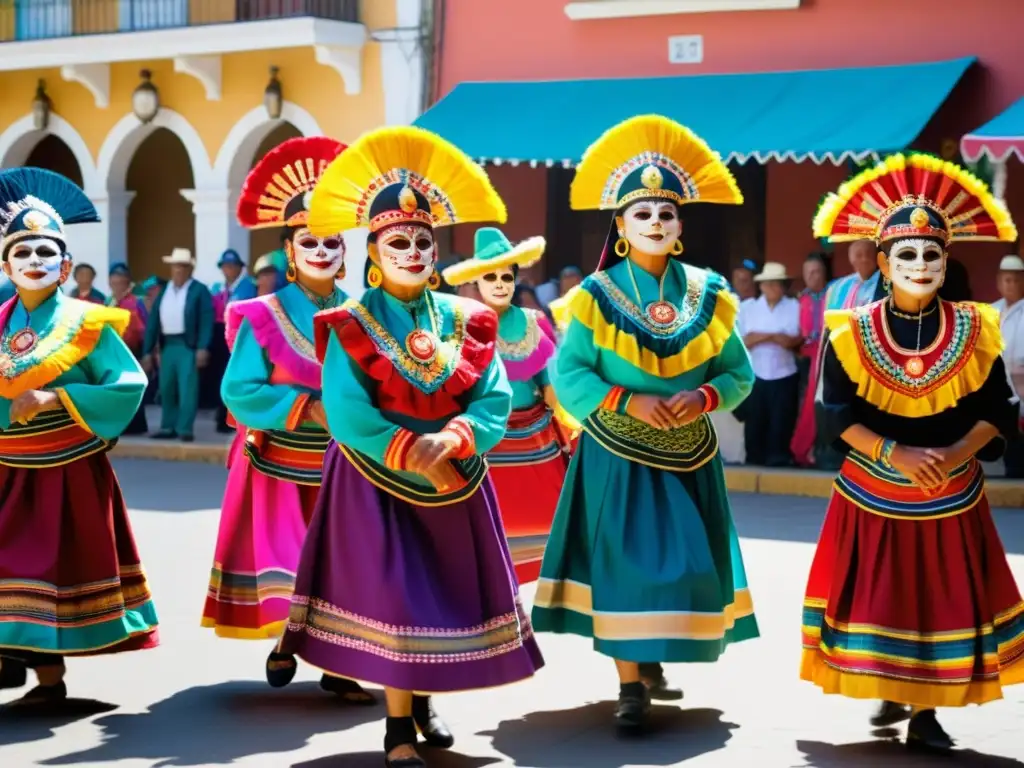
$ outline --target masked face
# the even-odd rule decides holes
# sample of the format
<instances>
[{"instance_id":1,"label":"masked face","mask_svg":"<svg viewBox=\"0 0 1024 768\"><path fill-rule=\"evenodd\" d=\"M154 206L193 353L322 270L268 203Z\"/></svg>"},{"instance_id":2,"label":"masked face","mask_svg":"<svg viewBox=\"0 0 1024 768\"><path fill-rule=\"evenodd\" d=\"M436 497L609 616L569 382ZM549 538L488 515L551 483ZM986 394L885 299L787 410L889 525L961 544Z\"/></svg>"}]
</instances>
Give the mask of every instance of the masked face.
<instances>
[{"instance_id":1,"label":"masked face","mask_svg":"<svg viewBox=\"0 0 1024 768\"><path fill-rule=\"evenodd\" d=\"M511 303L515 288L515 277L511 268L501 268L484 275L477 282L477 287L485 304L494 308L505 308Z\"/></svg>"},{"instance_id":2,"label":"masked face","mask_svg":"<svg viewBox=\"0 0 1024 768\"><path fill-rule=\"evenodd\" d=\"M386 280L397 285L413 287L425 284L433 273L436 255L435 245L432 230L418 225L397 225L387 229L378 236L377 245L381 269Z\"/></svg>"},{"instance_id":3,"label":"masked face","mask_svg":"<svg viewBox=\"0 0 1024 768\"><path fill-rule=\"evenodd\" d=\"M64 258L60 245L55 241L48 238L25 238L11 247L4 268L16 287L28 291L40 291L55 285L61 280Z\"/></svg>"},{"instance_id":4,"label":"masked face","mask_svg":"<svg viewBox=\"0 0 1024 768\"><path fill-rule=\"evenodd\" d=\"M913 238L898 241L891 247L888 258L889 277L892 282L893 287L917 299L925 299L937 293L943 282L945 271L945 254L941 244L930 240Z\"/></svg>"},{"instance_id":5,"label":"masked face","mask_svg":"<svg viewBox=\"0 0 1024 768\"><path fill-rule=\"evenodd\" d=\"M319 239L303 228L294 233L291 242L296 271L314 280L323 280L335 278L344 263L345 247L343 237L339 234Z\"/></svg>"},{"instance_id":6,"label":"masked face","mask_svg":"<svg viewBox=\"0 0 1024 768\"><path fill-rule=\"evenodd\" d=\"M629 242L631 248L645 254L660 255L670 254L681 235L682 225L675 203L664 201L639 201L627 207L623 216L618 219L619 234Z\"/></svg>"}]
</instances>

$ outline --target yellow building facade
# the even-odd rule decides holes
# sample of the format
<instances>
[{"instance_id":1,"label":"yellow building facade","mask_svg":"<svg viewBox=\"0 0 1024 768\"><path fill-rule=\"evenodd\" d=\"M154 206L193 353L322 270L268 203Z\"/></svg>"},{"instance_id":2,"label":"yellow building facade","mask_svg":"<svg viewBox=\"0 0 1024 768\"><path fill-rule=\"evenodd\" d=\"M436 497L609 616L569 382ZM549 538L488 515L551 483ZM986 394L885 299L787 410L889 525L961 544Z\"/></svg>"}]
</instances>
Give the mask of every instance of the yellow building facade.
<instances>
[{"instance_id":1,"label":"yellow building facade","mask_svg":"<svg viewBox=\"0 0 1024 768\"><path fill-rule=\"evenodd\" d=\"M161 258L177 246L191 249L198 261L196 277L209 284L221 279L216 264L224 249L233 248L248 262L279 246L276 232L248 232L238 227L233 214L242 182L255 161L283 140L300 135L327 135L348 143L366 130L385 124L407 124L418 116L424 79L419 31L422 0L16 0L0 9L0 168L31 165L61 172L79 183L96 205L103 222L73 227L68 245L76 263L91 263L104 290L109 263L126 260L136 278L165 273ZM143 69L157 90L160 109L145 123L133 112L133 93L143 80ZM264 100L273 67L282 92L280 114L274 118ZM358 283L365 236L350 242L349 277ZM39 88L49 108L45 121L39 116Z\"/></svg>"}]
</instances>

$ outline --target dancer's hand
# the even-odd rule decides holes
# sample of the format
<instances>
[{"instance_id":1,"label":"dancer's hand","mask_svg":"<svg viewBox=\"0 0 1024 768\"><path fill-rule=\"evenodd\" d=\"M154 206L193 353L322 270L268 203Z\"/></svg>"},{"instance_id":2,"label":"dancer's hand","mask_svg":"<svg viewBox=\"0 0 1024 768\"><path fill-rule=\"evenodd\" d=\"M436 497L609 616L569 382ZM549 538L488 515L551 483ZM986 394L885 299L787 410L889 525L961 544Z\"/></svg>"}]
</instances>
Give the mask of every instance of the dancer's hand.
<instances>
[{"instance_id":1,"label":"dancer's hand","mask_svg":"<svg viewBox=\"0 0 1024 768\"><path fill-rule=\"evenodd\" d=\"M15 397L10 406L9 417L11 423L26 424L42 412L55 409L59 402L59 398L55 392L43 390L29 390Z\"/></svg>"},{"instance_id":2,"label":"dancer's hand","mask_svg":"<svg viewBox=\"0 0 1024 768\"><path fill-rule=\"evenodd\" d=\"M329 432L326 415L321 399L310 400L306 408L306 415L308 419L314 422L324 430Z\"/></svg>"},{"instance_id":3,"label":"dancer's hand","mask_svg":"<svg viewBox=\"0 0 1024 768\"><path fill-rule=\"evenodd\" d=\"M653 395L635 394L630 397L626 409L628 415L661 430L668 430L681 425L667 400Z\"/></svg>"},{"instance_id":4,"label":"dancer's hand","mask_svg":"<svg viewBox=\"0 0 1024 768\"><path fill-rule=\"evenodd\" d=\"M458 450L460 443L458 436L448 431L419 436L409 451L406 461L406 468L411 471L424 474L442 462L446 461Z\"/></svg>"},{"instance_id":5,"label":"dancer's hand","mask_svg":"<svg viewBox=\"0 0 1024 768\"><path fill-rule=\"evenodd\" d=\"M697 391L682 391L673 396L668 402L678 423L683 426L696 420L703 412L705 402L703 394Z\"/></svg>"},{"instance_id":6,"label":"dancer's hand","mask_svg":"<svg viewBox=\"0 0 1024 768\"><path fill-rule=\"evenodd\" d=\"M453 490L459 487L462 482L462 478L450 461L442 461L429 469L422 473L431 483L439 493L445 493Z\"/></svg>"},{"instance_id":7,"label":"dancer's hand","mask_svg":"<svg viewBox=\"0 0 1024 768\"><path fill-rule=\"evenodd\" d=\"M945 457L945 452L935 449L917 448L898 445L892 451L890 462L894 468L903 474L921 488L928 489L942 485L946 481L946 476L941 467Z\"/></svg>"}]
</instances>

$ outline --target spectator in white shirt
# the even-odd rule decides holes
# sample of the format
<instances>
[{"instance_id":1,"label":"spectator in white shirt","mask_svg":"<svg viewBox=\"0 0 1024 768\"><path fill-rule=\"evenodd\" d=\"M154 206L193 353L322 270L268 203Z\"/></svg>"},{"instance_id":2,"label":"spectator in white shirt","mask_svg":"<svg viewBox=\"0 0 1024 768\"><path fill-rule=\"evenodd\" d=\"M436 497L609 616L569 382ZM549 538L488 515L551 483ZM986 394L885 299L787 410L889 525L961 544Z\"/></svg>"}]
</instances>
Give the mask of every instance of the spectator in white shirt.
<instances>
[{"instance_id":1,"label":"spectator in white shirt","mask_svg":"<svg viewBox=\"0 0 1024 768\"><path fill-rule=\"evenodd\" d=\"M797 362L797 351L803 341L800 331L800 312L798 300L785 295L790 279L783 264L767 262L755 279L761 291L760 298L744 300L740 305L739 330L749 351L756 382L746 403L744 427L747 464L774 467L790 466L794 462L789 448L795 426L798 408L799 376Z\"/></svg>"},{"instance_id":2,"label":"spectator in white shirt","mask_svg":"<svg viewBox=\"0 0 1024 768\"><path fill-rule=\"evenodd\" d=\"M1000 324L1005 347L1003 357L1012 384L1018 397L1024 392L1024 261L1018 255L1008 255L1001 260L998 276L998 289L1002 298L992 305L1000 312ZM1017 439L1008 443L1004 457L1007 478L1024 479L1024 441L1019 434Z\"/></svg>"}]
</instances>

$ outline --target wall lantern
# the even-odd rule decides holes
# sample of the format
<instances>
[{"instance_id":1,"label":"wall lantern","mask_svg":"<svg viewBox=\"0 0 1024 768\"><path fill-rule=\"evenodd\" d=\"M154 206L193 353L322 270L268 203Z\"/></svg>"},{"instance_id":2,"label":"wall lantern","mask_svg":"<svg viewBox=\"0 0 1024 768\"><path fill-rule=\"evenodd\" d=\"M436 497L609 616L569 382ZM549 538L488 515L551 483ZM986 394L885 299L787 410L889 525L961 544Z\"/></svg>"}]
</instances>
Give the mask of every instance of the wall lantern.
<instances>
[{"instance_id":1,"label":"wall lantern","mask_svg":"<svg viewBox=\"0 0 1024 768\"><path fill-rule=\"evenodd\" d=\"M263 103L269 117L275 120L281 118L283 107L283 96L281 83L278 79L279 68L271 65L270 70L270 80L264 91Z\"/></svg>"},{"instance_id":2,"label":"wall lantern","mask_svg":"<svg viewBox=\"0 0 1024 768\"><path fill-rule=\"evenodd\" d=\"M156 116L160 108L158 89L151 82L152 73L149 69L142 69L139 74L143 81L134 91L132 95L132 109L136 117L143 123L150 123Z\"/></svg>"},{"instance_id":3,"label":"wall lantern","mask_svg":"<svg viewBox=\"0 0 1024 768\"><path fill-rule=\"evenodd\" d=\"M38 82L35 96L32 102L32 107L33 125L36 131L41 131L46 130L48 126L52 106L52 102L45 90L45 81L41 79Z\"/></svg>"}]
</instances>

